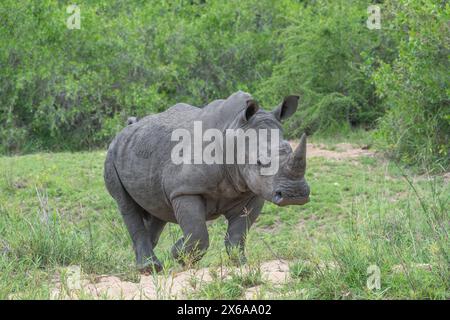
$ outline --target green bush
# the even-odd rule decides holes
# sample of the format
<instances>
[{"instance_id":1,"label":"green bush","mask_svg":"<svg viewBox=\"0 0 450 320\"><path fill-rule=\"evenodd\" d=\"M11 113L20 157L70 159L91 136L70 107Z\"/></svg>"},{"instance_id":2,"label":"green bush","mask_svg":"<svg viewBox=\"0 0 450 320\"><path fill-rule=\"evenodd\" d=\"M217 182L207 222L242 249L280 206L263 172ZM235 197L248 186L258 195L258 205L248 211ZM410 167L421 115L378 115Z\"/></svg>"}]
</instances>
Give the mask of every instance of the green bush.
<instances>
[{"instance_id":1,"label":"green bush","mask_svg":"<svg viewBox=\"0 0 450 320\"><path fill-rule=\"evenodd\" d=\"M385 9L388 18L383 22L386 28L393 38L397 38L398 44L398 56L393 62L389 63L382 61L380 66L373 76L377 91L387 110L381 121L377 135L383 146L396 158L407 164L423 165L428 166L432 165L432 169L448 169L450 157L450 115L449 92L449 36L450 32L448 22L450 5L444 1L403 1L388 1Z\"/></svg>"},{"instance_id":2,"label":"green bush","mask_svg":"<svg viewBox=\"0 0 450 320\"><path fill-rule=\"evenodd\" d=\"M302 97L302 107L288 126L290 135L297 136L303 129L310 133L317 131L324 133L334 133L342 129L357 125L373 127L374 121L383 113L375 93L375 89L366 73L365 66L367 52L371 52L378 46L377 33L369 30L366 26L368 1L352 0L354 1L314 1L289 15L290 24L278 39L279 46L284 48L281 62L275 65L273 75L263 83L260 93L272 104L281 96L298 92Z\"/></svg>"},{"instance_id":3,"label":"green bush","mask_svg":"<svg viewBox=\"0 0 450 320\"><path fill-rule=\"evenodd\" d=\"M381 30L369 30L366 25L370 0L333 1L319 0L253 0L131 1L81 0L77 2L81 11L81 30L69 30L66 26L68 2L63 1L3 0L0 5L0 153L19 153L43 150L76 150L104 147L130 116L141 116L162 111L179 101L201 106L212 100L225 97L238 90L249 91L268 108L278 103L284 95L301 94L301 109L286 124L287 137L298 137L302 131L330 136L339 133L349 133L355 126L367 129L377 128L378 142L394 157L410 164L433 164L433 168L448 169L450 120L448 62L449 43L448 28L449 6L446 1L423 0L417 1L377 1L381 8Z\"/></svg>"},{"instance_id":4,"label":"green bush","mask_svg":"<svg viewBox=\"0 0 450 320\"><path fill-rule=\"evenodd\" d=\"M254 91L260 78L265 78L271 73L271 62L276 48L271 45L276 29L284 26L276 20L286 2L258 1L184 1L169 2L165 1L77 1L81 11L81 30L69 30L65 24L67 18L66 3L48 0L37 2L30 0L24 1L4 0L0 6L0 40L3 45L0 54L1 73L0 78L0 130L1 152L24 152L36 150L83 149L105 145L131 115L141 116L162 111L179 101L200 105L217 98L224 98L238 89Z\"/></svg>"}]
</instances>

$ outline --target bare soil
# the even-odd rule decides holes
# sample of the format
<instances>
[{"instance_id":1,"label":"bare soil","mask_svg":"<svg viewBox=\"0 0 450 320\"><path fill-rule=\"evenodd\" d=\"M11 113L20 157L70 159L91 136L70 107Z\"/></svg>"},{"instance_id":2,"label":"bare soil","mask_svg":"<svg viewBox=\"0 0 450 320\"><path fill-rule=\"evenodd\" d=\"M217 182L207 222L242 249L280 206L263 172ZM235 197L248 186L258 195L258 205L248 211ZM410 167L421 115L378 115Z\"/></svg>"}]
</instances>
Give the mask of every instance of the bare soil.
<instances>
[{"instance_id":1,"label":"bare soil","mask_svg":"<svg viewBox=\"0 0 450 320\"><path fill-rule=\"evenodd\" d=\"M374 156L375 152L359 147L355 147L354 145L347 143L340 143L335 145L332 150L326 149L324 145L320 144L307 144L307 157L322 157L328 159L337 160L341 160L355 158L363 156ZM292 147L295 148L297 144L296 142L291 142Z\"/></svg>"},{"instance_id":2,"label":"bare soil","mask_svg":"<svg viewBox=\"0 0 450 320\"><path fill-rule=\"evenodd\" d=\"M67 277L65 281L57 281L51 295L52 299L79 299L85 297L99 299L125 299L129 300L144 299L183 299L206 283L213 281L217 281L217 275L224 280L231 277L233 273L244 275L251 270L246 267L239 268L235 267L226 268L226 267L215 269L204 268L200 269L190 269L176 273L166 275L162 274L154 275L141 275L139 282L135 283L128 281L123 281L119 277L106 275L97 277L94 281L88 279L82 275L79 282L75 283ZM261 280L272 285L282 284L289 280L289 266L287 261L281 260L266 261L260 265ZM261 286L257 285L246 289L244 297L248 299L253 299L257 298Z\"/></svg>"}]
</instances>

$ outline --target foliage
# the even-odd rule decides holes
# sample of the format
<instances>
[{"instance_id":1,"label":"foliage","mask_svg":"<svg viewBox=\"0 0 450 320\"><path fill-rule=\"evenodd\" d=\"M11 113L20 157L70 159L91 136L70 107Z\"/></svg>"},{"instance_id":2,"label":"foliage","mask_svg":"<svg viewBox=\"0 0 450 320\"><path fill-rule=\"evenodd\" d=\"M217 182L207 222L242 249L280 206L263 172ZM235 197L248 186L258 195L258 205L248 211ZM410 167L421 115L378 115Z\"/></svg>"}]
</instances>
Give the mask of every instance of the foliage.
<instances>
[{"instance_id":1,"label":"foliage","mask_svg":"<svg viewBox=\"0 0 450 320\"><path fill-rule=\"evenodd\" d=\"M71 30L66 27L68 1L3 0L0 5L0 153L23 153L42 150L81 150L104 147L130 116L141 116L162 111L179 101L201 106L212 100L225 97L237 90L249 91L268 109L279 103L284 95L297 93L301 95L301 109L286 125L287 137L298 137L301 132L318 133L324 136L348 135L354 127L377 129L375 138L390 154L408 164L423 164L444 170L448 169L450 148L448 55L449 49L448 29L449 5L445 0L396 1L392 0L376 1L381 8L381 30L369 30L367 26L369 0L334 1L320 0L249 0L245 1L191 0L164 1L84 0L77 1L81 12L81 30Z\"/></svg>"},{"instance_id":2,"label":"foliage","mask_svg":"<svg viewBox=\"0 0 450 320\"><path fill-rule=\"evenodd\" d=\"M435 165L433 167L448 168L450 161L450 138L449 63L448 56L450 51L449 24L450 5L444 1L389 1L386 7L389 17L385 22L390 33L399 38L398 57L391 63L381 62L373 77L378 93L387 109L386 115L381 119L378 136L386 148L397 158L408 164Z\"/></svg>"},{"instance_id":3,"label":"foliage","mask_svg":"<svg viewBox=\"0 0 450 320\"><path fill-rule=\"evenodd\" d=\"M298 136L300 132L305 130L310 133L317 131L332 134L355 125L373 126L373 121L383 113L375 94L375 89L366 75L364 54L373 50L378 44L377 33L366 28L367 1L354 1L316 1L291 14L289 25L278 39L279 46L283 48L283 56L280 62L274 66L273 75L264 83L259 93L269 100L293 92L298 92L302 97L302 108L289 125L289 134Z\"/></svg>"},{"instance_id":4,"label":"foliage","mask_svg":"<svg viewBox=\"0 0 450 320\"><path fill-rule=\"evenodd\" d=\"M285 2L251 1L241 4L237 1L202 3L155 1L78 1L81 12L81 30L71 30L66 27L66 3L47 0L38 2L6 0L0 6L0 41L5 44L0 53L1 74L0 83L2 94L0 98L0 139L3 152L26 151L37 149L72 149L88 148L104 144L120 129L129 115L139 116L162 111L176 102L183 101L197 105L228 95L238 88L254 92L255 80L268 75L274 51L271 45L274 27L281 27L276 18Z\"/></svg>"}]
</instances>

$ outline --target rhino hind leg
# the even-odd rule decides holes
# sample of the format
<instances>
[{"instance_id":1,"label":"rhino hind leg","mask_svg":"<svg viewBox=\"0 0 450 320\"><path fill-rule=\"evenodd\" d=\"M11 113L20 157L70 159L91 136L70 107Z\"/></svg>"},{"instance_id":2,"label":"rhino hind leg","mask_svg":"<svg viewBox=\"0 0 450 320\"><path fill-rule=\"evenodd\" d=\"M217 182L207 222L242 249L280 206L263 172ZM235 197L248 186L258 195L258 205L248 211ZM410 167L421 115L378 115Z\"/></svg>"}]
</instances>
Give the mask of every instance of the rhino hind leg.
<instances>
[{"instance_id":1,"label":"rhino hind leg","mask_svg":"<svg viewBox=\"0 0 450 320\"><path fill-rule=\"evenodd\" d=\"M162 270L162 265L154 253L153 239L152 234L146 227L143 221L143 215L148 214L132 200L129 202L121 203L119 207L132 240L135 253L137 266L140 271L145 273L154 271L158 272Z\"/></svg>"},{"instance_id":2,"label":"rhino hind leg","mask_svg":"<svg viewBox=\"0 0 450 320\"><path fill-rule=\"evenodd\" d=\"M152 215L146 215L144 219L144 224L151 236L152 247L155 248L159 240L161 234L167 222L160 219Z\"/></svg>"},{"instance_id":3,"label":"rhino hind leg","mask_svg":"<svg viewBox=\"0 0 450 320\"><path fill-rule=\"evenodd\" d=\"M144 223L144 217L150 215L132 199L121 183L116 171L112 163L107 161L105 164L105 180L108 191L116 201L132 240L133 246L135 253L137 266L140 271L146 273L162 270L162 265L154 253L153 249L165 224L157 223L151 219L149 223Z\"/></svg>"}]
</instances>

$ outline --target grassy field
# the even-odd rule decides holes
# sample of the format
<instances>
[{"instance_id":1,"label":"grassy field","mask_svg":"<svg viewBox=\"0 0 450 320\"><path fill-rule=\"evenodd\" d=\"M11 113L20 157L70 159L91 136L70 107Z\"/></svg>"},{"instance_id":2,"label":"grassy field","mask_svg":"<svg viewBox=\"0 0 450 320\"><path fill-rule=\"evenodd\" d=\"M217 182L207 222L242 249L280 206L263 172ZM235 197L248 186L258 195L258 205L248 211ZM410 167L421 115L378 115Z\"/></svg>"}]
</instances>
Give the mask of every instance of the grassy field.
<instances>
[{"instance_id":1,"label":"grassy field","mask_svg":"<svg viewBox=\"0 0 450 320\"><path fill-rule=\"evenodd\" d=\"M257 266L263 261L281 259L289 261L291 278L281 285L275 286L261 279L257 271L243 278L237 276L226 279L216 279L192 294L193 298L213 298L242 299L246 288L258 284L261 298L322 299L394 299L403 298L450 299L450 275L449 208L450 186L443 176L414 175L379 157L363 157L344 160L336 160L317 157L309 159L307 176L312 192L310 203L302 207L279 208L267 202L247 241L247 251L250 265ZM133 282L138 276L134 268L134 256L129 237L115 204L105 189L102 176L105 151L74 153L47 153L0 158L0 299L17 298L49 298L53 282L67 265L80 265L85 275L111 274ZM221 218L209 225L211 246L198 267L214 268L228 263L223 243L226 226L225 220ZM156 252L165 265L166 270L182 270L169 256L170 245L182 234L177 225L169 225L164 231ZM367 287L368 269L372 264L380 269L381 288L371 290ZM335 140L326 145L332 150Z\"/></svg>"}]
</instances>

